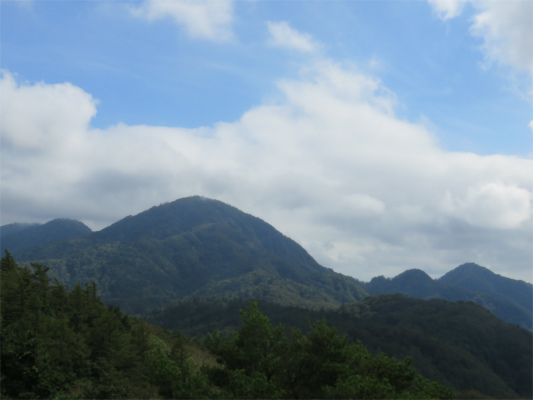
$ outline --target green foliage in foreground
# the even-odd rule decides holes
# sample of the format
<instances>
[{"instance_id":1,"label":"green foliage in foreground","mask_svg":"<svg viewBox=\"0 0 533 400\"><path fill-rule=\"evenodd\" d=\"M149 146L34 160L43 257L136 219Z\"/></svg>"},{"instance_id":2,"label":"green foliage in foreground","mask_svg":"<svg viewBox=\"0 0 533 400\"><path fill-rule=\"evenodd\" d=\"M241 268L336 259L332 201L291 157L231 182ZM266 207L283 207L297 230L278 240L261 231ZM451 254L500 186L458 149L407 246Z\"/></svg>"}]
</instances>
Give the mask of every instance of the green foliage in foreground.
<instances>
[{"instance_id":1,"label":"green foliage in foreground","mask_svg":"<svg viewBox=\"0 0 533 400\"><path fill-rule=\"evenodd\" d=\"M216 333L210 334L206 344L212 355L184 337L128 317L115 307L106 307L97 296L96 285L77 286L70 291L56 281L51 283L47 275L48 268L34 263L31 268L19 266L7 251L1 262L1 398L107 399L118 398L400 398L452 398L454 391L416 375L408 360L400 362L382 355L372 356L361 343L351 344L323 322L316 323L306 335L295 329L287 336L282 325L275 328L254 304L240 314L244 325L233 337L222 337Z\"/></svg>"},{"instance_id":2,"label":"green foliage in foreground","mask_svg":"<svg viewBox=\"0 0 533 400\"><path fill-rule=\"evenodd\" d=\"M293 329L288 337L284 335L284 325L273 327L268 317L263 316L256 303L247 307L246 311L241 311L244 326L233 336L227 339L214 333L209 335L207 340L208 348L215 354L220 365L207 369L209 379L220 388L224 397L237 398L285 398L392 399L441 399L454 397L453 391L435 382L430 381L416 374L407 358L403 363L383 355L372 356L361 342L349 344L346 337L339 337L335 328L329 328L324 320L313 325L306 336L298 329Z\"/></svg>"},{"instance_id":3,"label":"green foliage in foreground","mask_svg":"<svg viewBox=\"0 0 533 400\"><path fill-rule=\"evenodd\" d=\"M471 396L472 389L485 398L515 399L519 398L532 399L532 349L533 337L531 332L514 325L505 323L481 306L467 302L451 302L439 299L423 300L400 295L369 296L358 302L345 304L336 309L313 310L284 306L259 300L259 307L274 325L283 324L288 328L300 328L306 333L309 329L308 321L326 320L329 326L335 327L341 335L347 335L349 341L356 342L360 340L372 354L383 353L398 360L412 357L412 366L424 377L438 382L459 392L458 396ZM240 327L239 310L246 306L246 300L237 298L229 299L199 299L181 301L168 308L146 315L147 322L199 338L216 329L225 332L236 332Z\"/></svg>"},{"instance_id":4,"label":"green foliage in foreground","mask_svg":"<svg viewBox=\"0 0 533 400\"><path fill-rule=\"evenodd\" d=\"M96 295L96 285L86 285L83 290L78 284L70 293L58 281L50 282L47 273L48 268L34 263L31 268L19 266L7 251L1 262L1 398L105 399L120 398L205 398L209 393L209 387L202 374L197 373L195 364L186 354L187 341L179 335L173 335L163 330L126 316L117 307L106 307Z\"/></svg>"}]
</instances>

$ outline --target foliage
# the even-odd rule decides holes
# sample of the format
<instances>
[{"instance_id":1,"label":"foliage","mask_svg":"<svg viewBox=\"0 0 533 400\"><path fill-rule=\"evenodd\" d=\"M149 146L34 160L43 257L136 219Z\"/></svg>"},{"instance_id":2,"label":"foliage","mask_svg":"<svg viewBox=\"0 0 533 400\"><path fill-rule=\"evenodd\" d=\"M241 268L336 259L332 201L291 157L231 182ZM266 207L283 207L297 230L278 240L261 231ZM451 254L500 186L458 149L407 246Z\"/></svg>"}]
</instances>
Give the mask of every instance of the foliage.
<instances>
[{"instance_id":1,"label":"foliage","mask_svg":"<svg viewBox=\"0 0 533 400\"><path fill-rule=\"evenodd\" d=\"M349 344L347 337L339 337L335 328L330 328L324 320L314 324L306 336L301 330L293 329L289 336L284 336L284 325L272 326L268 317L264 316L256 303L249 305L246 310L241 312L243 323L242 328L232 337L224 337L215 333L208 336L207 341L209 349L217 356L217 360L222 366L211 367L208 371L211 380L221 389L223 394L232 398L399 398L452 398L454 394L452 390L418 376L408 360L400 362L382 355L372 356L360 342Z\"/></svg>"},{"instance_id":2,"label":"foliage","mask_svg":"<svg viewBox=\"0 0 533 400\"><path fill-rule=\"evenodd\" d=\"M70 292L56 281L51 282L47 275L48 268L36 263L31 263L31 268L19 266L7 250L1 261L1 393L3 398L158 398L203 398L209 394L209 387L195 362L187 354L185 349L187 341L181 336L171 335L160 329L129 317L122 313L118 307L106 307L98 297L96 285L75 286Z\"/></svg>"},{"instance_id":3,"label":"foliage","mask_svg":"<svg viewBox=\"0 0 533 400\"><path fill-rule=\"evenodd\" d=\"M382 353L399 360L412 357L411 365L425 377L468 394L478 392L486 397L507 398L531 398L533 369L532 348L533 338L531 332L503 322L482 307L472 303L437 300L422 300L400 295L381 295L368 297L358 302L345 304L337 309L311 310L259 301L261 309L273 323L301 329L305 333L310 331L308 321L318 321L324 319L353 342L362 341L372 354ZM150 314L146 320L170 329L180 330L190 335L201 337L216 328L223 333L239 330L238 310L245 306L246 301L242 299L195 299L191 301L182 301L172 307Z\"/></svg>"},{"instance_id":4,"label":"foliage","mask_svg":"<svg viewBox=\"0 0 533 400\"><path fill-rule=\"evenodd\" d=\"M97 284L76 285L70 292L56 280L51 282L47 274L49 268L33 262L31 268L19 266L7 250L1 261L1 373L3 398L109 399L118 398L314 398L338 398L366 396L370 398L449 398L454 394L451 390L418 376L408 362L399 362L381 355L373 357L360 343L351 344L323 321L314 325L308 335L294 329L288 336L282 324L274 328L255 303L241 312L242 328L231 338L214 333L209 336L208 346L217 360L198 362L191 355L191 347L200 348L182 335L163 330L123 314L118 307L105 307L97 294Z\"/></svg>"}]
</instances>

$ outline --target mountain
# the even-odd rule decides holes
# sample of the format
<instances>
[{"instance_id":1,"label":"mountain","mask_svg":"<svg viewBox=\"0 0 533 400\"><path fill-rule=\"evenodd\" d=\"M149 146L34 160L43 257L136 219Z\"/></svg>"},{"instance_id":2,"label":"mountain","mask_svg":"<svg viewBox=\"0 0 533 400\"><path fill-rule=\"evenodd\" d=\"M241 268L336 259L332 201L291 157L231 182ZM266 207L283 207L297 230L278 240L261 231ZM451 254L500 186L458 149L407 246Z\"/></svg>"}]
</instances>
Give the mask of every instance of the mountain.
<instances>
[{"instance_id":1,"label":"mountain","mask_svg":"<svg viewBox=\"0 0 533 400\"><path fill-rule=\"evenodd\" d=\"M466 290L510 299L517 304L525 308L528 312L532 313L533 297L533 285L523 281L511 279L494 273L488 269L473 263L466 263L454 269L437 280L441 284L461 288Z\"/></svg>"},{"instance_id":2,"label":"mountain","mask_svg":"<svg viewBox=\"0 0 533 400\"><path fill-rule=\"evenodd\" d=\"M97 281L100 297L108 304L118 305L129 314L143 314L155 307L167 306L173 301L184 298L238 296L245 298L259 298L286 304L312 308L335 305L360 299L367 295L356 280L320 266L303 248L262 220L219 201L194 196L157 206L135 216L129 216L100 231L68 240L13 252L14 257L21 262L34 261L49 266L52 273L63 283L71 287L78 283Z\"/></svg>"},{"instance_id":3,"label":"mountain","mask_svg":"<svg viewBox=\"0 0 533 400\"><path fill-rule=\"evenodd\" d=\"M437 285L430 276L423 271L418 269L410 269L400 274L391 280L381 276L374 278L368 283L364 284L365 290L370 294L400 293L407 294L413 297L424 298L429 298L436 297Z\"/></svg>"},{"instance_id":4,"label":"mountain","mask_svg":"<svg viewBox=\"0 0 533 400\"><path fill-rule=\"evenodd\" d=\"M518 285L479 266L461 266L438 280L434 280L421 270L409 270L392 279L378 277L365 284L321 266L299 245L262 220L221 202L195 196L154 207L135 216L126 217L105 229L47 243L26 241L24 246L11 251L19 264L32 261L52 267L50 272L71 289L79 283L96 281L100 298L108 305L118 305L129 314L144 315L153 310L147 318L161 325L199 335L217 327L227 331L238 324L238 309L248 299L259 299L273 321L306 329L309 322L324 318L352 340L360 340L376 354L381 351L399 359L412 355L414 366L427 377L460 390L472 389L484 394L502 398L531 397L531 332L503 322L488 311L469 301L476 301L505 318L523 322L529 309L523 304L532 285ZM14 226L3 231L2 239L29 232L38 227ZM367 296L373 293L399 293L433 300L422 300L399 295ZM88 286L86 292L94 291L94 286ZM236 311L231 318L226 313Z\"/></svg>"},{"instance_id":5,"label":"mountain","mask_svg":"<svg viewBox=\"0 0 533 400\"><path fill-rule=\"evenodd\" d=\"M471 301L488 309L504 321L516 324L526 329L532 330L533 326L532 310L533 296L533 286L528 283L500 276L494 273L488 269L472 263L460 265L439 279L434 280L421 270L408 270L391 279L382 276L374 278L369 282L361 284L368 294L390 294L399 293L422 299L438 298L453 301Z\"/></svg>"},{"instance_id":6,"label":"mountain","mask_svg":"<svg viewBox=\"0 0 533 400\"><path fill-rule=\"evenodd\" d=\"M409 362L402 362L379 355L372 355L363 345L350 343L338 337L336 330L322 322L315 324L309 333L284 336L282 330L274 327L254 304L242 313L242 327L236 339L228 339L213 333L210 340L197 344L180 333L168 331L124 314L116 307L106 307L96 295L96 285L90 285L83 289L78 285L70 292L55 279L52 283L47 275L47 268L33 263L32 268L20 267L8 252L0 261L1 379L0 397L8 399L113 399L154 398L158 399L287 398L343 398L350 397L411 399L416 398L448 399L454 397L453 390L419 376Z\"/></svg>"},{"instance_id":7,"label":"mountain","mask_svg":"<svg viewBox=\"0 0 533 400\"><path fill-rule=\"evenodd\" d=\"M451 302L439 299L425 300L399 295L371 295L357 302L343 304L335 309L310 310L259 301L259 306L275 325L282 323L288 328L309 329L310 323L324 319L352 341L359 340L375 354L382 352L386 355L401 360L410 355L413 359L412 365L425 377L437 381L466 395L473 390L484 396L477 398L532 398L532 333L515 325L505 323L484 308L471 302ZM148 322L200 338L214 329L227 333L240 329L239 309L245 308L246 301L242 299L196 299L181 301L170 307L150 314L146 318Z\"/></svg>"},{"instance_id":8,"label":"mountain","mask_svg":"<svg viewBox=\"0 0 533 400\"><path fill-rule=\"evenodd\" d=\"M7 249L12 252L36 246L49 244L58 241L74 238L91 233L91 229L81 222L76 220L68 219L55 219L44 224L25 224L17 223L5 225L0 227L0 243L2 250Z\"/></svg>"},{"instance_id":9,"label":"mountain","mask_svg":"<svg viewBox=\"0 0 533 400\"><path fill-rule=\"evenodd\" d=\"M13 223L11 224L7 224L0 227L0 238L2 238L27 229L31 227L33 227L41 225L42 224L34 223Z\"/></svg>"}]
</instances>

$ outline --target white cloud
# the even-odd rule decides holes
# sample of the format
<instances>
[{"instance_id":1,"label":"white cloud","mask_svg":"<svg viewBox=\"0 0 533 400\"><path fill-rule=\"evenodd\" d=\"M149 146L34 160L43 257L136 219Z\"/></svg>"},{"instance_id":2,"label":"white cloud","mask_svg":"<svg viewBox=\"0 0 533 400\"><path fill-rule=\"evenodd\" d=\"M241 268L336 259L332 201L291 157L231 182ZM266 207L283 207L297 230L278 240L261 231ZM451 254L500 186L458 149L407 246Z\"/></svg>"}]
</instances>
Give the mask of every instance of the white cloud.
<instances>
[{"instance_id":1,"label":"white cloud","mask_svg":"<svg viewBox=\"0 0 533 400\"><path fill-rule=\"evenodd\" d=\"M145 0L142 6L132 10L133 15L145 18L151 21L164 18L171 18L176 23L184 28L191 37L216 41L223 41L231 39L233 36L232 28L233 18L233 0Z\"/></svg>"},{"instance_id":2,"label":"white cloud","mask_svg":"<svg viewBox=\"0 0 533 400\"><path fill-rule=\"evenodd\" d=\"M319 47L318 43L314 42L311 35L299 32L290 27L288 23L284 21L282 22L273 22L269 21L267 24L268 30L271 36L269 43L272 46L286 48L306 53L311 53L316 51Z\"/></svg>"},{"instance_id":3,"label":"white cloud","mask_svg":"<svg viewBox=\"0 0 533 400\"><path fill-rule=\"evenodd\" d=\"M381 274L394 275L407 268L422 268L436 276L466 261L475 261L505 275L530 280L531 236L532 160L508 156L480 156L469 153L452 153L442 150L425 127L398 119L394 114L395 97L378 81L346 66L323 60L304 70L298 79L279 81L279 89L285 100L276 104L264 104L251 109L235 122L196 129L118 125L103 129L91 129L88 124L95 111L96 101L80 88L67 83L22 85L7 73L2 76L1 174L2 224L17 221L43 221L58 217L78 218L99 227L163 202L195 194L217 198L265 220L300 243L323 264L362 279Z\"/></svg>"},{"instance_id":4,"label":"white cloud","mask_svg":"<svg viewBox=\"0 0 533 400\"><path fill-rule=\"evenodd\" d=\"M519 69L526 70L533 76L533 2L529 0L514 0L510 1L484 1L479 3L480 13L475 16L471 31L484 40L484 49L488 58Z\"/></svg>"},{"instance_id":5,"label":"white cloud","mask_svg":"<svg viewBox=\"0 0 533 400\"><path fill-rule=\"evenodd\" d=\"M33 85L19 85L11 74L4 71L0 83L0 91L4 94L0 97L2 116L0 123L2 145L23 149L42 150L46 151L54 149L58 146L65 146L70 139L86 132L89 122L96 114L96 102L90 95L79 88L68 83L51 85L40 83ZM59 119L56 114L58 110L62 110L63 114ZM31 109L31 117L27 114Z\"/></svg>"},{"instance_id":6,"label":"white cloud","mask_svg":"<svg viewBox=\"0 0 533 400\"><path fill-rule=\"evenodd\" d=\"M463 219L470 224L484 228L511 229L517 228L531 218L531 194L528 190L512 185L508 185L498 182L492 182L484 184L479 184L473 187L468 188L464 198L453 198L448 191L443 201L443 208L451 215Z\"/></svg>"},{"instance_id":7,"label":"white cloud","mask_svg":"<svg viewBox=\"0 0 533 400\"><path fill-rule=\"evenodd\" d=\"M533 77L533 2L529 0L496 1L492 0L428 0L436 12L445 20L456 17L461 14L464 4L470 2L476 11L471 28L472 34L483 39L483 49L488 60L496 61L519 70L527 71Z\"/></svg>"},{"instance_id":8,"label":"white cloud","mask_svg":"<svg viewBox=\"0 0 533 400\"><path fill-rule=\"evenodd\" d=\"M458 16L462 13L464 5L469 0L427 0L432 6L435 11L436 11L440 18L447 20Z\"/></svg>"}]
</instances>

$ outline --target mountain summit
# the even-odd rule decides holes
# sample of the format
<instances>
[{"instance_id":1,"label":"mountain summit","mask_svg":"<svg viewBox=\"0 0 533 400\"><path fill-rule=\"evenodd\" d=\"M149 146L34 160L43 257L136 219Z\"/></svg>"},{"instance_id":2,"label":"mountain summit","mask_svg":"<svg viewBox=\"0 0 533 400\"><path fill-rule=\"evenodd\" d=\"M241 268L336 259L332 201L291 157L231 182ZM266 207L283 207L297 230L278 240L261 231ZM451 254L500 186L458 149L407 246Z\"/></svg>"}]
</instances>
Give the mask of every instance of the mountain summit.
<instances>
[{"instance_id":1,"label":"mountain summit","mask_svg":"<svg viewBox=\"0 0 533 400\"><path fill-rule=\"evenodd\" d=\"M337 273L321 266L299 245L262 220L219 201L195 196L156 206L135 216L129 216L98 232L85 236L36 248L27 249L14 254L19 261L36 261L50 266L52 271L62 282L72 286L79 282L97 281L102 299L106 302L119 305L128 313L142 314L154 307L161 307L181 298L237 296L247 298L259 298L284 304L312 307L331 306L360 299L366 295L355 279Z\"/></svg>"},{"instance_id":2,"label":"mountain summit","mask_svg":"<svg viewBox=\"0 0 533 400\"><path fill-rule=\"evenodd\" d=\"M494 273L488 269L473 263L466 263L454 269L438 279L434 280L421 270L408 270L391 279L382 276L374 278L369 283L363 283L364 288L368 294L390 294L399 293L423 299L441 298L451 301L472 301L488 309L504 321L516 324L526 329L533 330L532 312L533 296L533 286L528 283L504 277Z\"/></svg>"},{"instance_id":3,"label":"mountain summit","mask_svg":"<svg viewBox=\"0 0 533 400\"><path fill-rule=\"evenodd\" d=\"M78 237L92 232L91 229L81 222L76 220L62 218L55 219L44 224L24 224L18 223L5 225L0 228L0 238L2 251L6 248L13 252L19 250L30 247L53 243L53 242Z\"/></svg>"}]
</instances>

